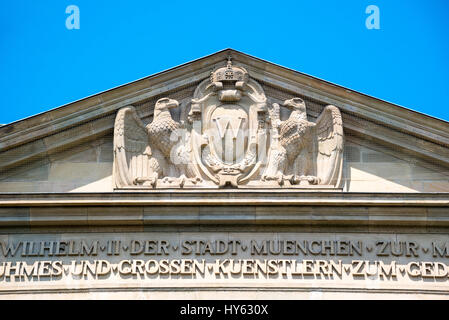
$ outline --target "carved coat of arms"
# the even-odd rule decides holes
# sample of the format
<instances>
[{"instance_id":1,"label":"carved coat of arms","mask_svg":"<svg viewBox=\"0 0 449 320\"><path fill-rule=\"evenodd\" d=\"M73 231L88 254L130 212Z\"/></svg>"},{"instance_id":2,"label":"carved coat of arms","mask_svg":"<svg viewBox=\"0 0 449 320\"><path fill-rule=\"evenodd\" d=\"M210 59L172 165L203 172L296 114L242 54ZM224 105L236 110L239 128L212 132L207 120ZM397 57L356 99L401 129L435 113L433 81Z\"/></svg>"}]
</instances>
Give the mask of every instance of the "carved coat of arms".
<instances>
[{"instance_id":1,"label":"carved coat of arms","mask_svg":"<svg viewBox=\"0 0 449 320\"><path fill-rule=\"evenodd\" d=\"M180 107L178 101L164 97L156 102L152 122L145 126L132 105L119 110L116 118L114 132L114 160L113 178L116 189L139 188L221 188L225 187L244 188L291 188L338 187L341 181L343 144L343 129L340 111L336 106L328 105L314 123L307 120L306 103L301 98L292 98L281 103L268 103L263 89L243 67L233 65L229 58L227 65L213 71L209 78L200 83L196 89L183 119L178 122L173 119L169 109ZM287 108L290 113L287 119L281 120L280 107Z\"/></svg>"}]
</instances>

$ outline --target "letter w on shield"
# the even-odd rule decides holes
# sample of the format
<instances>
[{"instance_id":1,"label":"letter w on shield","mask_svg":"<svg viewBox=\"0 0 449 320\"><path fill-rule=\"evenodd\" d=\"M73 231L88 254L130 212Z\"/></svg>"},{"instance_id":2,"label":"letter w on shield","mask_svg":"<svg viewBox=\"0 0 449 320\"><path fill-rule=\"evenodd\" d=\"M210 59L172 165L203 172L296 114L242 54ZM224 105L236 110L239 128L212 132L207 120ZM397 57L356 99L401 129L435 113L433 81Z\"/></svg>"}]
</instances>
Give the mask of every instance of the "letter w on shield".
<instances>
[{"instance_id":1,"label":"letter w on shield","mask_svg":"<svg viewBox=\"0 0 449 320\"><path fill-rule=\"evenodd\" d=\"M223 144L222 151L224 150L224 157L226 162L234 162L243 149L244 147L244 136L242 131L241 133L242 124L247 119L240 117L234 119L230 117L218 117L213 119L217 127L218 135L222 141ZM240 150L235 150L238 148Z\"/></svg>"}]
</instances>

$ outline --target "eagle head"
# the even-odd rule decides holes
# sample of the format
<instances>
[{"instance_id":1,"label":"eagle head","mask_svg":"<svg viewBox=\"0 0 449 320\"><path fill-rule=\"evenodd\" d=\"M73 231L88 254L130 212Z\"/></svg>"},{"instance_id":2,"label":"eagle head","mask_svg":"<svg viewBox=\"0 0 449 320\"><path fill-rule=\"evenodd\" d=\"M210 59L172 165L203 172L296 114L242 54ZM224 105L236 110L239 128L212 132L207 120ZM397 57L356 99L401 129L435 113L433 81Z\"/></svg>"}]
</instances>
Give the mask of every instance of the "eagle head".
<instances>
[{"instance_id":1,"label":"eagle head","mask_svg":"<svg viewBox=\"0 0 449 320\"><path fill-rule=\"evenodd\" d=\"M296 98L289 99L284 101L283 106L291 110L291 113L289 119L302 120L307 120L306 104L305 103L303 99L295 97Z\"/></svg>"},{"instance_id":2,"label":"eagle head","mask_svg":"<svg viewBox=\"0 0 449 320\"><path fill-rule=\"evenodd\" d=\"M173 108L177 108L179 105L178 101L168 98L162 98L158 100L155 105L155 110L161 111L166 110Z\"/></svg>"},{"instance_id":3,"label":"eagle head","mask_svg":"<svg viewBox=\"0 0 449 320\"><path fill-rule=\"evenodd\" d=\"M293 111L297 110L298 111L306 113L306 106L304 100L296 97L296 98L289 99L284 101L283 106Z\"/></svg>"}]
</instances>

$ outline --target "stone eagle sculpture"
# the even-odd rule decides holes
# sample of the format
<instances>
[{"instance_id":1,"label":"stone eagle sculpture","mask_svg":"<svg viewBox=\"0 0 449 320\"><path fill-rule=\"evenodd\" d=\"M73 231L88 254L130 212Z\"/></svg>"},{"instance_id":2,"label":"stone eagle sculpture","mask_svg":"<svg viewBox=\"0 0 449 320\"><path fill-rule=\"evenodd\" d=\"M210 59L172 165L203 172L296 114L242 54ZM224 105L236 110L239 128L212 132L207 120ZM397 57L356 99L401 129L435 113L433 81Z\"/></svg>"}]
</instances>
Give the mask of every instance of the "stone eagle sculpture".
<instances>
[{"instance_id":1,"label":"stone eagle sculpture","mask_svg":"<svg viewBox=\"0 0 449 320\"><path fill-rule=\"evenodd\" d=\"M262 177L263 181L276 180L281 186L286 180L293 184L304 184L337 185L341 178L343 143L343 129L340 111L337 107L330 105L325 108L315 123L308 121L305 102L300 98L295 98L284 101L283 106L291 110L288 120L280 121L280 105L275 102L269 110L270 117L275 134L275 138L270 151L267 168Z\"/></svg>"},{"instance_id":2,"label":"stone eagle sculpture","mask_svg":"<svg viewBox=\"0 0 449 320\"><path fill-rule=\"evenodd\" d=\"M182 187L188 176L195 176L189 169L190 151L187 144L179 143L178 130L182 128L180 123L172 119L169 109L179 107L179 102L173 99L163 98L156 102L154 110L153 121L147 126L140 120L134 107L130 106L120 109L116 117L114 131L114 163L115 183L117 188L132 186L155 187L159 179L163 178L163 182ZM176 164L172 163L174 158L178 159Z\"/></svg>"}]
</instances>

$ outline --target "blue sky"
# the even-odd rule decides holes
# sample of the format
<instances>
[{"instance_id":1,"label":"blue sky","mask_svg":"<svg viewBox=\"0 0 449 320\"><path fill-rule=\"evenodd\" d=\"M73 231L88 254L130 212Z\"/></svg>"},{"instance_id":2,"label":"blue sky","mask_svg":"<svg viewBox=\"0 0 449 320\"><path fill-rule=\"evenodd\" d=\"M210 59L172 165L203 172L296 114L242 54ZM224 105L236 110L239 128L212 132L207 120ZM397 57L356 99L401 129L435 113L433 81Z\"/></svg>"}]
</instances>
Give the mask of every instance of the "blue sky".
<instances>
[{"instance_id":1,"label":"blue sky","mask_svg":"<svg viewBox=\"0 0 449 320\"><path fill-rule=\"evenodd\" d=\"M175 1L37 0L2 1L0 13L0 85L2 89L0 123L8 123L31 116L213 53L225 48L232 48L254 56L429 115L449 121L449 1L443 0L416 1L382 0L337 1L333 0L259 1ZM366 15L365 10L368 5L376 5L380 11L380 30L368 30L365 25ZM80 30L66 29L66 8L71 4L80 8Z\"/></svg>"}]
</instances>

